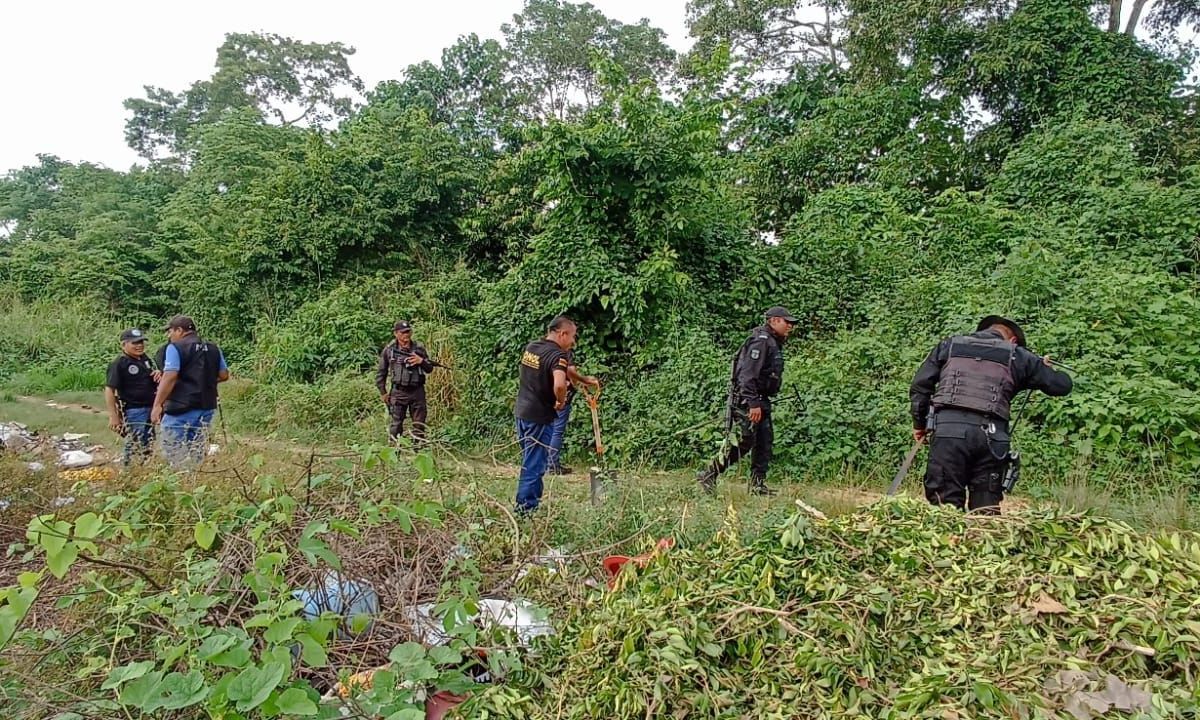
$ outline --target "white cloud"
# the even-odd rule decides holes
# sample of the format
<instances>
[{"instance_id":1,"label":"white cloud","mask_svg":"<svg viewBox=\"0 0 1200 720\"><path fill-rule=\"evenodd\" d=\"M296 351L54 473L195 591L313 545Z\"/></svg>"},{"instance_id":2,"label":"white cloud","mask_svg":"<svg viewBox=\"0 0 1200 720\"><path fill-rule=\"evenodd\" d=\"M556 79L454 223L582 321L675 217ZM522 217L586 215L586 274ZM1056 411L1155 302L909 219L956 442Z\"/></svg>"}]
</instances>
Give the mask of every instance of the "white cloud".
<instances>
[{"instance_id":1,"label":"white cloud","mask_svg":"<svg viewBox=\"0 0 1200 720\"><path fill-rule=\"evenodd\" d=\"M382 80L396 79L409 64L434 59L459 36L473 32L483 37L499 37L499 26L522 8L523 0L449 0L392 2L284 0L214 0L199 5L129 0L117 2L6 3L4 39L0 46L0 98L5 108L0 116L0 171L36 163L36 153L51 153L73 162L85 160L124 170L138 159L124 143L124 98L143 95L143 84L179 90L212 74L216 50L227 32L267 31L311 42L341 41L358 49L350 64L369 89ZM630 24L644 17L668 33L668 42L677 49L686 49L685 0L591 0L605 15Z\"/></svg>"}]
</instances>

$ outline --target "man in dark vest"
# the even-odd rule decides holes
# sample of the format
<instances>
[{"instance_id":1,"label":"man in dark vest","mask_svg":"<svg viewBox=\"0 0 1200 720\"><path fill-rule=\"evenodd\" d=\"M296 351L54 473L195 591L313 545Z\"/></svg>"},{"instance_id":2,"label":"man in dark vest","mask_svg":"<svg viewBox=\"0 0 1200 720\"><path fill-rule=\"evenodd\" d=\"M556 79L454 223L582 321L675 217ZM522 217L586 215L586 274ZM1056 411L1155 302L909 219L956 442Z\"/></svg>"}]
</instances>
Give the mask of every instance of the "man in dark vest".
<instances>
[{"instance_id":1,"label":"man in dark vest","mask_svg":"<svg viewBox=\"0 0 1200 720\"><path fill-rule=\"evenodd\" d=\"M1071 393L1073 382L1067 374L1052 368L1049 356L1039 357L1026 348L1026 335L1016 322L993 314L982 319L974 334L949 337L932 350L917 372L910 386L914 441L928 442L929 413L933 412L933 439L924 483L926 498L933 504L949 504L974 511L996 514L1003 496L1002 482L1009 449L1009 425L1012 398L1024 389L1037 389L1051 396L1064 396Z\"/></svg>"},{"instance_id":2,"label":"man in dark vest","mask_svg":"<svg viewBox=\"0 0 1200 720\"><path fill-rule=\"evenodd\" d=\"M405 417L410 415L412 422L412 438L421 444L426 438L427 403L425 387L426 377L434 368L425 348L412 340L412 328L409 322L401 320L394 323L394 342L386 346L381 353L377 367L376 386L390 412L389 439L394 443L403 434ZM391 384L390 394L388 390L389 379Z\"/></svg>"},{"instance_id":3,"label":"man in dark vest","mask_svg":"<svg viewBox=\"0 0 1200 720\"><path fill-rule=\"evenodd\" d=\"M122 354L109 365L104 389L110 429L126 438L121 462L126 466L134 459L143 460L151 454L154 438L154 427L151 421L151 412L161 373L145 353L146 336L140 329L132 328L121 332L120 339Z\"/></svg>"},{"instance_id":4,"label":"man in dark vest","mask_svg":"<svg viewBox=\"0 0 1200 720\"><path fill-rule=\"evenodd\" d=\"M780 392L784 365L783 344L798 321L784 307L775 306L765 312L765 324L752 331L735 356L731 376L731 420L738 432L736 444L727 443L720 455L708 468L698 474L697 479L705 493L713 494L718 475L746 455L751 454L751 493L770 496L776 492L766 486L765 481L773 449L772 398Z\"/></svg>"},{"instance_id":5,"label":"man in dark vest","mask_svg":"<svg viewBox=\"0 0 1200 720\"><path fill-rule=\"evenodd\" d=\"M229 379L229 373L225 359L219 347L198 337L194 321L189 316L175 315L165 327L169 342L164 354L162 373L151 416L152 422L160 423L165 455L173 466L202 462L204 458L207 436L218 402L218 384Z\"/></svg>"},{"instance_id":6,"label":"man in dark vest","mask_svg":"<svg viewBox=\"0 0 1200 720\"><path fill-rule=\"evenodd\" d=\"M543 492L543 481L549 458L554 425L558 412L566 406L569 382L568 375L571 359L570 353L577 339L577 325L564 315L551 320L545 337L527 345L521 357L519 368L519 387L515 405L516 426L518 439L522 453L522 462L516 494L516 510L525 515L538 508Z\"/></svg>"}]
</instances>

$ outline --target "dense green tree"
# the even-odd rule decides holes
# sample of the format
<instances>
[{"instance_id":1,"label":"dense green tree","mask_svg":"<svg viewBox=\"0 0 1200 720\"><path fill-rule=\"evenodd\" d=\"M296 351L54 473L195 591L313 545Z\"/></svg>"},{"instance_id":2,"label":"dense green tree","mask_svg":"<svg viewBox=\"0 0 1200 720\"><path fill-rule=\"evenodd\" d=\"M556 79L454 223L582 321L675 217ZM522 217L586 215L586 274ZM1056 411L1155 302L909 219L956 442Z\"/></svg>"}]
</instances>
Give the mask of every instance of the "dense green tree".
<instances>
[{"instance_id":1,"label":"dense green tree","mask_svg":"<svg viewBox=\"0 0 1200 720\"><path fill-rule=\"evenodd\" d=\"M336 119L348 117L352 109L351 93L362 90L362 82L350 71L348 58L355 50L338 42L324 44L308 43L273 34L229 33L217 52L216 69L211 79L198 81L180 93L147 85L145 98L127 98L125 108L132 113L126 124L126 142L147 160L167 156L187 158L191 151L190 140L198 126L218 121L230 110L254 111L262 120L286 126L296 125L317 127Z\"/></svg>"}]
</instances>

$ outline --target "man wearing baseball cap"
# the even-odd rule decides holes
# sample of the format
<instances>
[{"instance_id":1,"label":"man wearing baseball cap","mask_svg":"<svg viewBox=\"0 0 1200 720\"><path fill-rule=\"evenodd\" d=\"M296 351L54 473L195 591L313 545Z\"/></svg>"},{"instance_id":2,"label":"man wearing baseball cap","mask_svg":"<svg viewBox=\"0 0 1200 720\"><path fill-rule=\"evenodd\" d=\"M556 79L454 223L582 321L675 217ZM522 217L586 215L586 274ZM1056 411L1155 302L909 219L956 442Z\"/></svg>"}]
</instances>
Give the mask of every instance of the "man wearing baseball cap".
<instances>
[{"instance_id":1,"label":"man wearing baseball cap","mask_svg":"<svg viewBox=\"0 0 1200 720\"><path fill-rule=\"evenodd\" d=\"M422 443L426 440L427 400L425 388L426 376L435 368L424 346L412 340L412 325L406 320L398 320L393 325L394 342L388 344L382 351L377 365L376 382L382 400L389 409L389 440L394 443L403 435L406 415L412 418L412 437L415 442ZM389 378L391 383L390 393L388 386Z\"/></svg>"},{"instance_id":2,"label":"man wearing baseball cap","mask_svg":"<svg viewBox=\"0 0 1200 720\"><path fill-rule=\"evenodd\" d=\"M760 495L776 494L764 484L773 450L772 398L780 392L784 367L783 344L798 321L782 306L773 306L765 312L765 324L755 329L739 350L732 365L728 432L736 422L738 434L736 444L727 442L720 455L709 467L696 476L704 492L713 494L718 475L746 455L751 455L751 492Z\"/></svg>"},{"instance_id":3,"label":"man wearing baseball cap","mask_svg":"<svg viewBox=\"0 0 1200 720\"><path fill-rule=\"evenodd\" d=\"M196 326L191 317L176 314L166 326L169 343L164 354L162 374L151 415L152 422L161 423L164 450L169 462L175 467L191 462L197 464L203 460L208 433L218 402L218 384L229 379L228 367L222 352L216 344L203 340L196 334Z\"/></svg>"},{"instance_id":4,"label":"man wearing baseball cap","mask_svg":"<svg viewBox=\"0 0 1200 720\"><path fill-rule=\"evenodd\" d=\"M1055 397L1070 394L1074 383L1066 373L1053 369L1050 356L1039 357L1027 349L1025 332L1014 320L991 314L980 321L975 332L946 338L931 351L911 382L910 394L914 441L921 443L930 441L928 427L933 427L931 448L924 483L925 495L931 504L945 504L989 514L997 513L1004 491L1002 479L1009 457L1009 423L1012 399L1022 390L1035 389Z\"/></svg>"},{"instance_id":5,"label":"man wearing baseball cap","mask_svg":"<svg viewBox=\"0 0 1200 720\"><path fill-rule=\"evenodd\" d=\"M109 365L105 385L105 399L109 414L109 425L112 430L126 438L121 462L126 466L134 459L143 460L151 454L154 437L154 427L150 419L160 373L145 353L146 335L140 329L132 328L121 332L120 339L122 354Z\"/></svg>"}]
</instances>

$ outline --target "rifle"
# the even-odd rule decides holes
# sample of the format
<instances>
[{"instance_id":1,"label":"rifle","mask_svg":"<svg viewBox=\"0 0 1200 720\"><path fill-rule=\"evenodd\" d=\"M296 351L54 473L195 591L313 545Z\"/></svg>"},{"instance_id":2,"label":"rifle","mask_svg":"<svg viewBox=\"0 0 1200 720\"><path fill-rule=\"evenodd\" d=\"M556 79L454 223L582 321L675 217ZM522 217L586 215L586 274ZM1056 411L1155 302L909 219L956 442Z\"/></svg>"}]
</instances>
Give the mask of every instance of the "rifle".
<instances>
[{"instance_id":1,"label":"rifle","mask_svg":"<svg viewBox=\"0 0 1200 720\"><path fill-rule=\"evenodd\" d=\"M727 396L727 400L725 416L724 433L727 436L731 433L733 424L734 412L737 396L737 371L738 359L741 353L740 349L735 357L732 366L729 388Z\"/></svg>"},{"instance_id":2,"label":"rifle","mask_svg":"<svg viewBox=\"0 0 1200 720\"><path fill-rule=\"evenodd\" d=\"M436 368L441 368L453 372L452 368L438 361L426 357L422 357L422 360L427 362ZM414 351L402 349L398 345L394 345L394 350L400 352L402 357L406 358L414 355Z\"/></svg>"}]
</instances>

